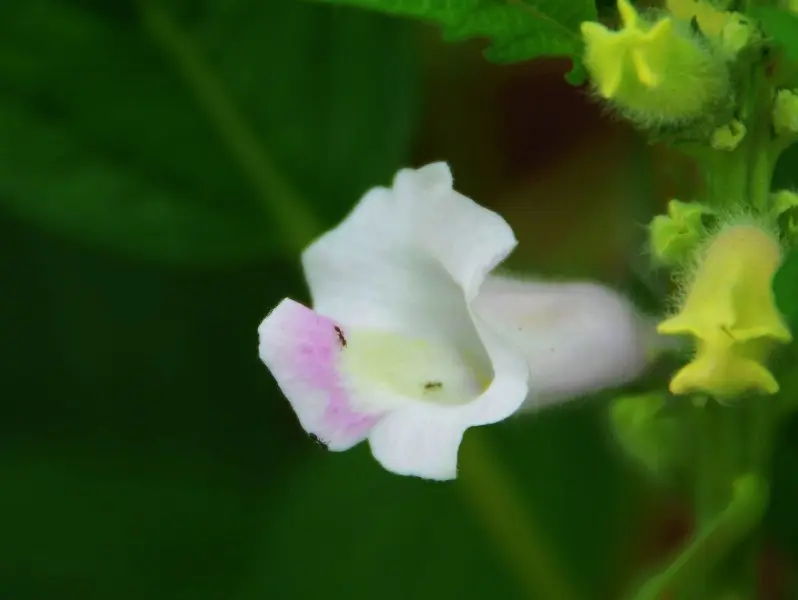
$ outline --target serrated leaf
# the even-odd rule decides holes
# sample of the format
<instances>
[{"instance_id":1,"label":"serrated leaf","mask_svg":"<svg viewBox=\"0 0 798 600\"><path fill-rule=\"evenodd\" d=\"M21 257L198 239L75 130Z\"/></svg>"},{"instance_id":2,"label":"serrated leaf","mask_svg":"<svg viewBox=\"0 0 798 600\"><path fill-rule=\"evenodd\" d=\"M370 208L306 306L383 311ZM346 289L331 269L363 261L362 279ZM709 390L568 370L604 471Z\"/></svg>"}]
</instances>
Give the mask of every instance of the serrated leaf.
<instances>
[{"instance_id":1,"label":"serrated leaf","mask_svg":"<svg viewBox=\"0 0 798 600\"><path fill-rule=\"evenodd\" d=\"M577 84L584 81L584 74L579 64L583 44L579 29L581 22L596 19L595 4L590 0L564 2L556 0L368 0L315 0L319 2L355 6L393 15L415 18L438 23L442 28L444 40L451 42L474 38L488 38L492 42L484 54L488 60L500 63L514 63L545 56L567 56L575 59L574 69L569 73L568 81Z\"/></svg>"},{"instance_id":2,"label":"serrated leaf","mask_svg":"<svg viewBox=\"0 0 798 600\"><path fill-rule=\"evenodd\" d=\"M784 49L786 56L792 60L798 60L798 14L782 9L771 6L752 6L753 15L760 21L763 31Z\"/></svg>"},{"instance_id":3,"label":"serrated leaf","mask_svg":"<svg viewBox=\"0 0 798 600\"><path fill-rule=\"evenodd\" d=\"M798 250L792 249L788 254L779 270L774 277L773 287L776 303L779 310L785 317L791 329L794 333L798 327Z\"/></svg>"},{"instance_id":4,"label":"serrated leaf","mask_svg":"<svg viewBox=\"0 0 798 600\"><path fill-rule=\"evenodd\" d=\"M410 26L376 15L348 13L294 2L254 2L211 0L195 7L189 24L174 22L227 94L231 108L238 116L235 133L211 111L175 61L139 22L126 20L127 10L110 15L58 0L35 0L15 5L0 26L0 203L19 216L105 248L170 263L200 265L261 259L286 245L279 235L287 229L280 211L293 212L300 196L323 220L306 229L314 231L339 219L368 187L384 182L405 162L416 105L415 47ZM289 202L282 199L284 189L260 185L262 154L269 154L270 166L294 192ZM317 41L323 32L326 47L320 53Z\"/></svg>"}]
</instances>

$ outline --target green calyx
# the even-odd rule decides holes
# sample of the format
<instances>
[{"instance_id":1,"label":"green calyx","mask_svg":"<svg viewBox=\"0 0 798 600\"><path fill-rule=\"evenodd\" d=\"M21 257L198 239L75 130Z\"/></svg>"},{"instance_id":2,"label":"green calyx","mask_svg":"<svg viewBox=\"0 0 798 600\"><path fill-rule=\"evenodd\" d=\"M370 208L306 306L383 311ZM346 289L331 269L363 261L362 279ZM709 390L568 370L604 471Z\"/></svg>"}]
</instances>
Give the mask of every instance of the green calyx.
<instances>
[{"instance_id":1,"label":"green calyx","mask_svg":"<svg viewBox=\"0 0 798 600\"><path fill-rule=\"evenodd\" d=\"M712 148L716 150L729 151L736 149L745 136L747 130L744 124L735 119L729 123L716 129L712 134L710 138L710 144Z\"/></svg>"},{"instance_id":2,"label":"green calyx","mask_svg":"<svg viewBox=\"0 0 798 600\"><path fill-rule=\"evenodd\" d=\"M667 215L659 215L654 218L649 226L651 252L659 262L666 265L678 265L689 259L695 249L703 238L706 231L704 217L712 214L712 210L698 203L685 203L675 199L668 203Z\"/></svg>"},{"instance_id":3,"label":"green calyx","mask_svg":"<svg viewBox=\"0 0 798 600\"><path fill-rule=\"evenodd\" d=\"M685 431L678 417L669 410L669 394L655 391L638 395L619 397L613 401L610 411L610 419L613 432L617 441L626 453L651 474L659 477L667 475L683 457L685 446L683 438Z\"/></svg>"},{"instance_id":4,"label":"green calyx","mask_svg":"<svg viewBox=\"0 0 798 600\"><path fill-rule=\"evenodd\" d=\"M784 236L791 245L798 244L798 194L789 190L780 190L771 194L770 201L770 210L772 219L779 223L779 228Z\"/></svg>"},{"instance_id":5,"label":"green calyx","mask_svg":"<svg viewBox=\"0 0 798 600\"><path fill-rule=\"evenodd\" d=\"M783 89L777 92L773 107L772 118L774 131L777 135L786 136L795 136L798 132L798 95L793 90Z\"/></svg>"}]
</instances>

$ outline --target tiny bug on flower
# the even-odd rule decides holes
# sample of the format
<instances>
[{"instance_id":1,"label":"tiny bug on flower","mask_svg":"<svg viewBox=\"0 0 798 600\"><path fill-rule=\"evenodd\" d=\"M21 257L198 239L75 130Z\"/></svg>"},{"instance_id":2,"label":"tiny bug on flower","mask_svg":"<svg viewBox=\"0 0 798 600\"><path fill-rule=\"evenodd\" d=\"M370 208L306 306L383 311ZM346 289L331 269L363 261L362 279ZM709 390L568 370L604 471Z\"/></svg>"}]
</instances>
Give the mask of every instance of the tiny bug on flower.
<instances>
[{"instance_id":1,"label":"tiny bug on flower","mask_svg":"<svg viewBox=\"0 0 798 600\"><path fill-rule=\"evenodd\" d=\"M336 333L341 346L345 348L347 346L347 342L342 330L339 326L334 326L334 329Z\"/></svg>"},{"instance_id":2,"label":"tiny bug on flower","mask_svg":"<svg viewBox=\"0 0 798 600\"><path fill-rule=\"evenodd\" d=\"M328 449L328 444L324 441L314 434L310 433L309 436L314 443L326 450Z\"/></svg>"}]
</instances>

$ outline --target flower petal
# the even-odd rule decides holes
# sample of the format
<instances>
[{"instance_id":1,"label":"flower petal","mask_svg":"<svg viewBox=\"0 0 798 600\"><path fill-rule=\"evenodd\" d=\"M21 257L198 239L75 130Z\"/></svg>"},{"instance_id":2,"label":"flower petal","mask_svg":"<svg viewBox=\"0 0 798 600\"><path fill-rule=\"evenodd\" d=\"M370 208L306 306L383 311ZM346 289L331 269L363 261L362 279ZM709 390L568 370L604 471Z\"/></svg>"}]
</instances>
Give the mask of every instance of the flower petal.
<instances>
[{"instance_id":1,"label":"flower petal","mask_svg":"<svg viewBox=\"0 0 798 600\"><path fill-rule=\"evenodd\" d=\"M490 326L510 340L525 354L530 372L529 380L530 394L526 405L536 406L624 384L640 375L656 353L658 342L653 322L636 311L632 304L616 292L602 285L588 282L558 283L514 280L502 277L488 277L473 308Z\"/></svg>"},{"instance_id":2,"label":"flower petal","mask_svg":"<svg viewBox=\"0 0 798 600\"><path fill-rule=\"evenodd\" d=\"M436 411L429 411L424 406L389 414L375 426L369 436L369 441L374 458L385 468L397 474L413 476L436 480L447 480L456 478L458 449L464 432L463 426L446 418L446 415Z\"/></svg>"},{"instance_id":3,"label":"flower petal","mask_svg":"<svg viewBox=\"0 0 798 600\"><path fill-rule=\"evenodd\" d=\"M352 390L346 386L338 369L339 355L344 349L345 340L343 330L333 320L322 316L290 299L284 299L264 320L259 327L259 356L271 372L295 411L303 428L309 433L315 435L332 450L345 450L363 440L382 415L365 413L354 410L350 398Z\"/></svg>"},{"instance_id":4,"label":"flower petal","mask_svg":"<svg viewBox=\"0 0 798 600\"><path fill-rule=\"evenodd\" d=\"M528 394L529 369L525 357L515 346L512 341L500 335L491 325L475 314L474 323L490 359L493 369L493 380L481 396L469 403L456 408L458 419L464 428L495 423L508 418L520 408Z\"/></svg>"},{"instance_id":5,"label":"flower petal","mask_svg":"<svg viewBox=\"0 0 798 600\"><path fill-rule=\"evenodd\" d=\"M507 418L518 410L527 396L527 366L524 357L478 319L476 325L494 367L493 380L483 394L469 403L455 406L419 403L400 408L385 416L368 435L374 457L387 469L399 474L439 480L456 478L458 449L464 433L469 427L494 423Z\"/></svg>"},{"instance_id":6,"label":"flower petal","mask_svg":"<svg viewBox=\"0 0 798 600\"><path fill-rule=\"evenodd\" d=\"M411 335L427 336L435 332L447 339L467 339L472 346L476 343L473 327L467 334L462 325L470 320L465 304L475 296L485 275L507 256L517 243L512 230L501 217L453 190L451 173L445 163L435 163L417 170L406 169L397 173L393 189L379 188L370 191L339 226L313 243L303 254L303 264L316 311L352 326L386 329Z\"/></svg>"}]
</instances>

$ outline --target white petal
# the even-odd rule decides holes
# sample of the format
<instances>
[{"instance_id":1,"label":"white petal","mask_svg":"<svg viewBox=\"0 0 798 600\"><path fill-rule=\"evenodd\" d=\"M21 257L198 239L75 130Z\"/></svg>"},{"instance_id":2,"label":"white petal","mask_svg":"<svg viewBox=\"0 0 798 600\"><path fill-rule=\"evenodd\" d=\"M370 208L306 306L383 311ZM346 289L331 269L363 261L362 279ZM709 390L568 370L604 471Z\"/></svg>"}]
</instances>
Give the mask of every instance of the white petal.
<instances>
[{"instance_id":1,"label":"white petal","mask_svg":"<svg viewBox=\"0 0 798 600\"><path fill-rule=\"evenodd\" d=\"M512 342L502 336L478 315L474 314L475 323L482 341L490 358L494 373L494 378L483 394L472 402L459 408L461 422L465 427L495 423L507 418L517 411L523 403L529 392L529 371L526 358Z\"/></svg>"},{"instance_id":2,"label":"white petal","mask_svg":"<svg viewBox=\"0 0 798 600\"><path fill-rule=\"evenodd\" d=\"M281 389L291 404L303 428L327 444L330 450L346 450L364 439L381 415L356 410L352 401L353 390L347 386L339 370L339 354L345 350L341 337L343 330L334 322L289 299L285 299L266 317L259 327L259 356L271 371Z\"/></svg>"},{"instance_id":3,"label":"white petal","mask_svg":"<svg viewBox=\"0 0 798 600\"><path fill-rule=\"evenodd\" d=\"M418 403L392 411L376 424L369 435L370 446L375 457L385 468L399 474L439 480L456 478L458 449L465 430L472 426L494 423L507 418L519 409L527 395L527 367L523 356L478 320L476 324L493 364L494 378L484 393L469 403L456 406Z\"/></svg>"},{"instance_id":4,"label":"white petal","mask_svg":"<svg viewBox=\"0 0 798 600\"><path fill-rule=\"evenodd\" d=\"M653 321L640 314L628 300L608 287L592 282L557 283L515 280L498 277L488 277L474 305L474 310L526 355L530 372L528 405L536 406L624 384L639 376L655 355L657 338Z\"/></svg>"},{"instance_id":5,"label":"white petal","mask_svg":"<svg viewBox=\"0 0 798 600\"><path fill-rule=\"evenodd\" d=\"M472 328L462 327L471 320L465 306L476 293L485 275L509 254L516 242L511 229L501 217L453 190L450 171L445 163L436 163L417 170L406 169L397 173L393 189L379 188L370 191L339 226L313 243L303 254L303 264L316 311L352 326L383 329L424 337L434 334L448 340L457 340L473 347L479 345Z\"/></svg>"},{"instance_id":6,"label":"white petal","mask_svg":"<svg viewBox=\"0 0 798 600\"><path fill-rule=\"evenodd\" d=\"M384 468L397 474L413 476L436 480L445 480L454 479L457 474L457 456L464 429L448 419L443 414L420 408L390 414L374 427L369 436L369 440L372 452L375 458Z\"/></svg>"}]
</instances>

